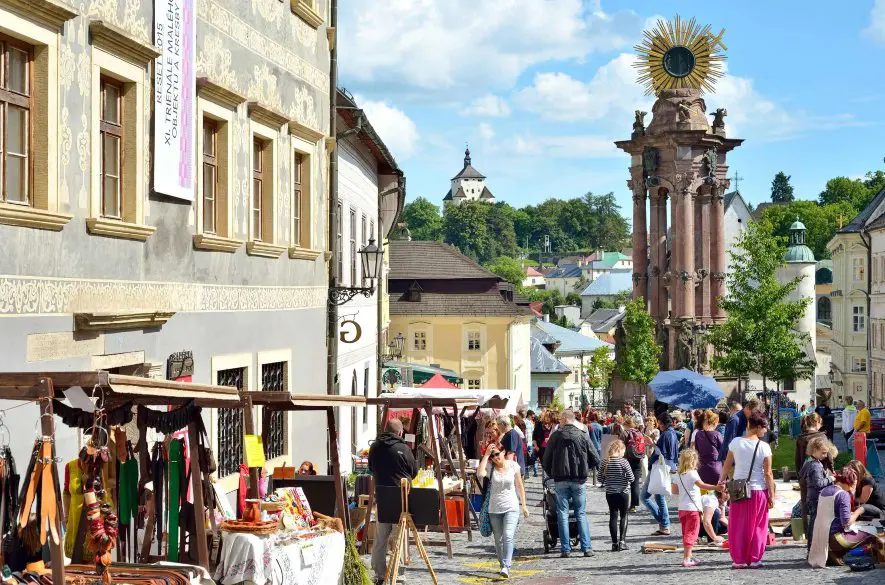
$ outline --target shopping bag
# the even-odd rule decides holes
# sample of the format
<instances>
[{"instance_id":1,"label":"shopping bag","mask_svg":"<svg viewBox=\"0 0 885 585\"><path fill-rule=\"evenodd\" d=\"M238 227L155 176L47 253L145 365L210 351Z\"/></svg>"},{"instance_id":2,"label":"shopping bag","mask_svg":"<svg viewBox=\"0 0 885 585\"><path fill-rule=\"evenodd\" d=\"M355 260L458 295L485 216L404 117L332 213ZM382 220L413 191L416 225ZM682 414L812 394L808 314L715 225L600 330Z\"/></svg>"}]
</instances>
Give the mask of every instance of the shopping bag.
<instances>
[{"instance_id":1,"label":"shopping bag","mask_svg":"<svg viewBox=\"0 0 885 585\"><path fill-rule=\"evenodd\" d=\"M486 482L483 491L483 501L479 515L479 524L480 534L484 537L488 537L492 535L493 531L489 513L489 506L491 495L491 475ZM493 469L491 473L495 473Z\"/></svg>"},{"instance_id":2,"label":"shopping bag","mask_svg":"<svg viewBox=\"0 0 885 585\"><path fill-rule=\"evenodd\" d=\"M648 492L653 495L668 496L672 494L672 484L670 474L671 472L669 467L662 457L659 457L649 472L649 477Z\"/></svg>"}]
</instances>

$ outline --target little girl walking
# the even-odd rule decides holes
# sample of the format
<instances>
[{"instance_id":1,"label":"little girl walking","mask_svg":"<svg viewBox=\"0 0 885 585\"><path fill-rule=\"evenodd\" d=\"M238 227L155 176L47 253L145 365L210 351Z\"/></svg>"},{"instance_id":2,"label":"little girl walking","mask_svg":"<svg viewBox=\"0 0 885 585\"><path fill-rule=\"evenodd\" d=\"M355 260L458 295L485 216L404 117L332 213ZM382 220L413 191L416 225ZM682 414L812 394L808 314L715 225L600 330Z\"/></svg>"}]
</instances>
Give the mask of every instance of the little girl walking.
<instances>
[{"instance_id":1,"label":"little girl walking","mask_svg":"<svg viewBox=\"0 0 885 585\"><path fill-rule=\"evenodd\" d=\"M609 525L613 552L627 550L625 540L628 524L628 511L630 504L630 487L637 479L634 475L629 463L625 457L626 446L622 440L614 440L609 447L607 458L603 464L601 476L604 483L609 511Z\"/></svg>"},{"instance_id":2,"label":"little girl walking","mask_svg":"<svg viewBox=\"0 0 885 585\"><path fill-rule=\"evenodd\" d=\"M702 482L697 470L699 461L698 453L693 447L682 451L679 457L677 482L673 483L673 492L679 494L679 518L682 529L682 534L684 551L682 567L695 567L700 563L691 555L699 536L702 512L701 490L715 491L722 490L719 486Z\"/></svg>"}]
</instances>

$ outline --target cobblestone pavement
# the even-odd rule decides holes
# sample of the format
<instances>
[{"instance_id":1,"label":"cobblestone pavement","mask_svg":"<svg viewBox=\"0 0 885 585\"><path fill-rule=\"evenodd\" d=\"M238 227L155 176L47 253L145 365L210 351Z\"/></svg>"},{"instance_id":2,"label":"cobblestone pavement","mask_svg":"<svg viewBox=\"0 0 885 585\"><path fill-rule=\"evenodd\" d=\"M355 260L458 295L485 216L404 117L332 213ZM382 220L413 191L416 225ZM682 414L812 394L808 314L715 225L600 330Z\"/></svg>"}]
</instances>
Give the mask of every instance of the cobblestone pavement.
<instances>
[{"instance_id":1,"label":"cobblestone pavement","mask_svg":"<svg viewBox=\"0 0 885 585\"><path fill-rule=\"evenodd\" d=\"M545 525L540 508L530 504L541 501L540 479L530 478L527 487L531 516L527 521L522 521L517 532L517 555L508 582L530 585L562 585L602 583L613 576L628 576L623 585L659 585L674 583L679 585L722 584L783 585L789 582L828 585L882 585L885 581L885 567L866 572L851 572L846 568L810 569L804 562L805 546L786 545L768 548L764 560L764 568L756 570L732 570L728 551L700 552L695 555L701 562L700 566L690 569L681 568L681 553L641 554L641 544L651 539L650 535L656 528L649 514L643 509L631 517L627 542L630 550L618 553L610 552L611 543L608 534L608 514L603 491L588 485L588 513L595 558L585 558L579 554L568 559L559 558L558 550L545 555L541 535ZM466 533L453 535L453 559L447 559L444 546L427 547L440 585L481 585L505 581L496 575L498 565L494 555L493 541L474 532L473 542L468 542ZM413 546L411 563L400 582L408 585L428 585L432 583L426 568ZM663 538L664 542L682 545L676 510L671 506L674 536ZM428 534L425 540L442 541L438 534Z\"/></svg>"}]
</instances>

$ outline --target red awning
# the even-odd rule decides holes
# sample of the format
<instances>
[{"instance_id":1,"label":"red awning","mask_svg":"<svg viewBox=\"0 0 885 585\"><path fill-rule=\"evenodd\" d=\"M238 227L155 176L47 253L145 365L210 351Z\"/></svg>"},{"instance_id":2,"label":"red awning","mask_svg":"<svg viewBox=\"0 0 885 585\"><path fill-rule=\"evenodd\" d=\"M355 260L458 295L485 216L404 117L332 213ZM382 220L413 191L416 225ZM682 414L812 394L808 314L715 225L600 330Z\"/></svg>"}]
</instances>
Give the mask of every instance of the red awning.
<instances>
[{"instance_id":1,"label":"red awning","mask_svg":"<svg viewBox=\"0 0 885 585\"><path fill-rule=\"evenodd\" d=\"M453 389L460 390L460 387L451 383L440 374L436 373L422 385L420 387L424 388L445 389Z\"/></svg>"}]
</instances>

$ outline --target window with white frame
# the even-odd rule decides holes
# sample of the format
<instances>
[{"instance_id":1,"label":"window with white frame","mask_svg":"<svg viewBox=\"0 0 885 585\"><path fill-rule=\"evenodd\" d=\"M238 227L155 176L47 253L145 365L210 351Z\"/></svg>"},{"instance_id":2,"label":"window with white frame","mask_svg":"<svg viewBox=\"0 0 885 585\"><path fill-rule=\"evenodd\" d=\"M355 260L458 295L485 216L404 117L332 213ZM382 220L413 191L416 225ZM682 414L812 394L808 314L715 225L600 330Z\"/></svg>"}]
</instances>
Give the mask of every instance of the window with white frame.
<instances>
[{"instance_id":1,"label":"window with white frame","mask_svg":"<svg viewBox=\"0 0 885 585\"><path fill-rule=\"evenodd\" d=\"M358 237L357 232L357 223L356 218L357 214L355 208L350 208L349 215L350 238L349 243L350 277L350 286L357 286L358 263L357 246L356 242Z\"/></svg>"},{"instance_id":2,"label":"window with white frame","mask_svg":"<svg viewBox=\"0 0 885 585\"><path fill-rule=\"evenodd\" d=\"M860 358L856 357L852 359L852 365L851 369L852 373L865 373L867 368L867 362L866 358Z\"/></svg>"},{"instance_id":3,"label":"window with white frame","mask_svg":"<svg viewBox=\"0 0 885 585\"><path fill-rule=\"evenodd\" d=\"M477 390L481 389L481 379L470 378L472 379L468 379L468 381L467 386L469 390Z\"/></svg>"},{"instance_id":4,"label":"window with white frame","mask_svg":"<svg viewBox=\"0 0 885 585\"><path fill-rule=\"evenodd\" d=\"M864 277L865 262L864 258L853 258L852 267L853 265L853 279L856 281L862 281Z\"/></svg>"},{"instance_id":5,"label":"window with white frame","mask_svg":"<svg viewBox=\"0 0 885 585\"><path fill-rule=\"evenodd\" d=\"M852 308L852 328L855 333L865 332L865 307L861 305L854 305Z\"/></svg>"},{"instance_id":6,"label":"window with white frame","mask_svg":"<svg viewBox=\"0 0 885 585\"><path fill-rule=\"evenodd\" d=\"M243 437L244 433L242 411L238 409L228 409L218 408L217 413L217 476L221 478L239 472L243 449ZM218 371L216 381L217 385L232 386L242 391L247 389L246 385L247 367L238 367Z\"/></svg>"},{"instance_id":7,"label":"window with white frame","mask_svg":"<svg viewBox=\"0 0 885 585\"><path fill-rule=\"evenodd\" d=\"M232 123L238 101L229 99L218 87L207 82L197 87L200 93L197 102L197 151L201 157L196 168L195 217L196 228L193 240L194 248L234 253L244 242L233 238L233 198L231 194L234 178L232 161L234 157L231 136Z\"/></svg>"},{"instance_id":8,"label":"window with white frame","mask_svg":"<svg viewBox=\"0 0 885 585\"><path fill-rule=\"evenodd\" d=\"M877 348L877 343L878 323L875 322L875 320L871 320L871 348Z\"/></svg>"},{"instance_id":9,"label":"window with white frame","mask_svg":"<svg viewBox=\"0 0 885 585\"><path fill-rule=\"evenodd\" d=\"M264 420L269 427L262 431L265 438L264 448L266 460L284 456L287 451L286 447L287 439L285 412L281 411L276 411L269 413L265 413ZM261 363L261 391L284 392L288 390L288 362Z\"/></svg>"},{"instance_id":10,"label":"window with white frame","mask_svg":"<svg viewBox=\"0 0 885 585\"><path fill-rule=\"evenodd\" d=\"M132 61L127 54L117 53L123 42L114 42L116 32L109 34L102 24L94 21L90 25L94 44L92 48L92 177L90 215L87 219L87 229L91 234L133 239L143 241L156 231L156 227L144 225L145 213L145 133L144 114L147 107L144 88L150 82L145 67Z\"/></svg>"},{"instance_id":11,"label":"window with white frame","mask_svg":"<svg viewBox=\"0 0 885 585\"><path fill-rule=\"evenodd\" d=\"M303 222L305 218L303 213L304 201L304 170L305 156L301 153L295 152L293 158L293 240L297 245L303 247L310 247L304 243L304 227Z\"/></svg>"},{"instance_id":12,"label":"window with white frame","mask_svg":"<svg viewBox=\"0 0 885 585\"><path fill-rule=\"evenodd\" d=\"M336 245L337 245L336 254L337 255L336 262L337 267L336 272L339 283L343 280L343 236L344 226L343 207L339 201L336 207L338 221L337 222Z\"/></svg>"},{"instance_id":13,"label":"window with white frame","mask_svg":"<svg viewBox=\"0 0 885 585\"><path fill-rule=\"evenodd\" d=\"M71 220L72 215L59 213L58 127L59 109L58 59L59 55L58 13L48 10L15 8L19 3L0 2L0 223L33 228L58 231Z\"/></svg>"},{"instance_id":14,"label":"window with white frame","mask_svg":"<svg viewBox=\"0 0 885 585\"><path fill-rule=\"evenodd\" d=\"M481 332L477 331L468 331L467 336L467 351L481 351Z\"/></svg>"},{"instance_id":15,"label":"window with white frame","mask_svg":"<svg viewBox=\"0 0 885 585\"><path fill-rule=\"evenodd\" d=\"M413 349L416 351L427 351L427 333L424 331L415 331L413 335Z\"/></svg>"},{"instance_id":16,"label":"window with white frame","mask_svg":"<svg viewBox=\"0 0 885 585\"><path fill-rule=\"evenodd\" d=\"M366 214L362 214L361 219L361 226L360 234L362 237L362 245L364 246L368 244L367 219ZM363 283L366 278L366 274L361 274Z\"/></svg>"}]
</instances>

